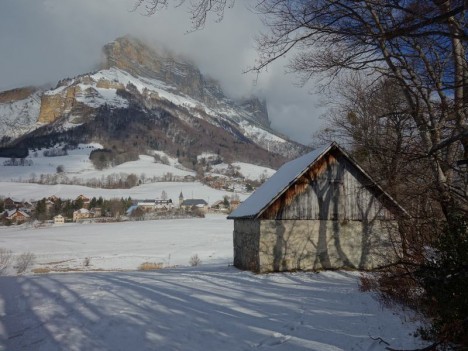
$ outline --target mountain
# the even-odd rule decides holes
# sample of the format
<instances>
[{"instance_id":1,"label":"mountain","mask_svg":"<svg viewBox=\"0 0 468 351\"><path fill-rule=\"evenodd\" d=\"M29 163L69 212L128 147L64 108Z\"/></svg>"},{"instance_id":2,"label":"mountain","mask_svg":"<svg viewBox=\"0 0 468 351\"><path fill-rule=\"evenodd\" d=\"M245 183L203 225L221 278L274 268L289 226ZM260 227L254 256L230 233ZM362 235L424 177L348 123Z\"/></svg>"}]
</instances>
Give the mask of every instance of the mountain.
<instances>
[{"instance_id":1,"label":"mountain","mask_svg":"<svg viewBox=\"0 0 468 351\"><path fill-rule=\"evenodd\" d=\"M149 149L160 150L185 158L186 163L196 163L196 156L204 152L214 152L229 161L245 161L274 167L303 152L305 147L288 139L270 128L266 102L255 97L238 100L231 99L224 94L219 83L213 79L203 75L195 65L188 60L176 57L166 52L156 51L138 40L127 36L117 39L103 47L105 59L99 71L61 80L54 89L23 88L0 93L0 128L1 146L13 148L47 146L55 142L75 143L84 142L99 142L112 152L117 162L128 160Z\"/></svg>"}]
</instances>

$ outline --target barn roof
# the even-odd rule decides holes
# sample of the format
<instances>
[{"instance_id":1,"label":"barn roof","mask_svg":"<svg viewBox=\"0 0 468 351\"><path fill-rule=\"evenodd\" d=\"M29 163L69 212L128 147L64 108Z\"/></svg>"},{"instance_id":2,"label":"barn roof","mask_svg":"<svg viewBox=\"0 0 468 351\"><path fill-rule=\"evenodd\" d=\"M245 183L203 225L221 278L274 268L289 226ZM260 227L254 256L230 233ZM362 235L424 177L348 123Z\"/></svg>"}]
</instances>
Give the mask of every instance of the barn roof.
<instances>
[{"instance_id":1,"label":"barn roof","mask_svg":"<svg viewBox=\"0 0 468 351\"><path fill-rule=\"evenodd\" d=\"M372 179L337 143L333 142L293 160L286 163L271 177L249 197L234 211L227 217L228 219L245 218L258 218L264 211L272 203L277 199L292 185L317 161L324 155L333 149L338 149L363 175L369 179L382 194L402 213L407 213L396 201L379 186Z\"/></svg>"}]
</instances>

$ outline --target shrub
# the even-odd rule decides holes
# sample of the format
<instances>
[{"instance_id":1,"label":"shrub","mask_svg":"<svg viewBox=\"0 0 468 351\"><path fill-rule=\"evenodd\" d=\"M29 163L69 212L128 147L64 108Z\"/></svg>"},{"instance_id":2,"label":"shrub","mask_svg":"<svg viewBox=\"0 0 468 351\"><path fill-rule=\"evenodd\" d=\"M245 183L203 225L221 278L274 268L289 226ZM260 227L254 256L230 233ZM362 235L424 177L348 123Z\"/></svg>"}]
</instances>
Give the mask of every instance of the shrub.
<instances>
[{"instance_id":1,"label":"shrub","mask_svg":"<svg viewBox=\"0 0 468 351\"><path fill-rule=\"evenodd\" d=\"M16 266L15 266L17 273L17 274L21 274L25 272L34 262L35 258L34 254L30 252L26 252L28 253L24 253L17 257L16 262Z\"/></svg>"},{"instance_id":2,"label":"shrub","mask_svg":"<svg viewBox=\"0 0 468 351\"><path fill-rule=\"evenodd\" d=\"M163 263L161 262L155 263L157 262L145 262L139 265L138 270L145 271L154 270L158 270L163 268Z\"/></svg>"},{"instance_id":3,"label":"shrub","mask_svg":"<svg viewBox=\"0 0 468 351\"><path fill-rule=\"evenodd\" d=\"M201 264L202 261L201 260L198 255L199 254L197 254L193 255L190 259L189 263L193 268L193 266L197 266Z\"/></svg>"},{"instance_id":4,"label":"shrub","mask_svg":"<svg viewBox=\"0 0 468 351\"><path fill-rule=\"evenodd\" d=\"M467 287L468 275L468 218L461 214L451 213L452 217L433 246L435 255L415 273L426 293L423 299L426 306L426 311L432 320L432 328L424 330L428 336L441 340L449 340L465 347L468 347L468 291Z\"/></svg>"},{"instance_id":5,"label":"shrub","mask_svg":"<svg viewBox=\"0 0 468 351\"><path fill-rule=\"evenodd\" d=\"M2 248L0 248L0 275L1 275L5 272L9 265L11 260L12 254L13 253L9 250Z\"/></svg>"}]
</instances>

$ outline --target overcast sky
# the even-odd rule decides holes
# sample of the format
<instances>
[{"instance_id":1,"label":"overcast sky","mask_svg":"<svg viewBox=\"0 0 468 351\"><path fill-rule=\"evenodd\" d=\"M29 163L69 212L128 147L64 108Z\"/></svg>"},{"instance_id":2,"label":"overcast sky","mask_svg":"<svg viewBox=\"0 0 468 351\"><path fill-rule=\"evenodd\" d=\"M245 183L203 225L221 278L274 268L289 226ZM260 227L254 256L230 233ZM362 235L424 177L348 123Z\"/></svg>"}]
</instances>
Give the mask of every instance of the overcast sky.
<instances>
[{"instance_id":1,"label":"overcast sky","mask_svg":"<svg viewBox=\"0 0 468 351\"><path fill-rule=\"evenodd\" d=\"M301 88L296 85L297 77L285 74L286 58L269 67L267 72L262 73L255 85L255 75L242 73L254 64L256 56L254 37L263 28L259 18L247 9L242 0L237 0L233 9L228 9L221 23L208 23L205 29L187 34L190 27L189 13L183 8L172 8L150 17L144 16L137 12L130 12L134 0L0 0L0 91L28 85L56 84L60 79L88 72L97 68L102 57L101 50L102 46L120 36L129 34L191 58L197 63L201 71L219 80L225 92L233 98L253 94L266 98L273 128L300 142L307 144L312 143L312 134L319 129L322 122L319 118L324 111L322 99L310 92L314 90L313 83Z\"/></svg>"}]
</instances>

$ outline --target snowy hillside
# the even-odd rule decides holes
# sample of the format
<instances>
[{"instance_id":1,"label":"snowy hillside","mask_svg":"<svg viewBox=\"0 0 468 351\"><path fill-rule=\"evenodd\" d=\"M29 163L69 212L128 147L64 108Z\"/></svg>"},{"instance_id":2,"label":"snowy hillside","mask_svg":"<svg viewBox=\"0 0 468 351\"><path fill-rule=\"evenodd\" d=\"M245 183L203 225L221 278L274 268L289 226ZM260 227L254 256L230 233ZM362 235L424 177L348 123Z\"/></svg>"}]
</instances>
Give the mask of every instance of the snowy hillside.
<instances>
[{"instance_id":1,"label":"snowy hillside","mask_svg":"<svg viewBox=\"0 0 468 351\"><path fill-rule=\"evenodd\" d=\"M30 150L30 154L24 161L25 166L8 166L10 159L0 157L0 196L11 197L23 200L36 200L54 195L64 198L75 198L82 193L88 197L101 196L106 199L119 197L143 198L147 197L158 198L163 190L174 200L183 192L186 198L203 198L211 203L221 199L226 195L231 196L232 192L213 189L199 182L183 181L185 176L196 176L195 172L184 168L177 160L161 151L153 151L153 155L159 155L156 162L154 156L146 155L140 155L139 160L126 162L117 166L97 171L88 157L93 150L103 148L99 143L81 144L74 149L67 149L67 155L61 156L43 156L63 151L60 145L54 147L40 150ZM124 179L131 174L136 175L143 182L138 186L128 189L109 189L91 188L85 185L93 180L99 180L105 183L109 179ZM268 178L276 171L270 168L239 162L234 162L231 167L235 167L236 171L247 179L260 180ZM213 175L219 175L228 170L229 164L222 163L213 167ZM62 183L57 185L34 184L48 178L47 176L54 177L55 182ZM241 201L249 195L240 193ZM63 172L58 175L56 170L60 167ZM201 154L200 158L206 158L208 154ZM66 185L72 182L74 185Z\"/></svg>"},{"instance_id":2,"label":"snowy hillside","mask_svg":"<svg viewBox=\"0 0 468 351\"><path fill-rule=\"evenodd\" d=\"M220 99L216 105L209 106L205 102L198 100L183 93L175 86L157 79L140 76L135 76L114 66L108 69L67 81L66 84L44 94L51 96L59 95L65 98L68 93L68 88L76 86L80 89L76 96L77 101L93 108L99 107L105 104L110 107L119 108L127 107L129 102L117 94L117 87L128 90L135 89L143 96L154 94L159 98L175 105L189 110L192 115L201 118L211 117L211 122L217 124L221 121L232 123L248 137L266 149L269 148L273 151L282 149L288 141L259 123L255 117L238 107L229 99Z\"/></svg>"}]
</instances>

